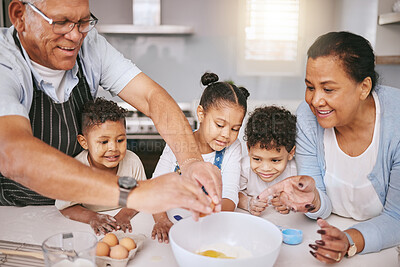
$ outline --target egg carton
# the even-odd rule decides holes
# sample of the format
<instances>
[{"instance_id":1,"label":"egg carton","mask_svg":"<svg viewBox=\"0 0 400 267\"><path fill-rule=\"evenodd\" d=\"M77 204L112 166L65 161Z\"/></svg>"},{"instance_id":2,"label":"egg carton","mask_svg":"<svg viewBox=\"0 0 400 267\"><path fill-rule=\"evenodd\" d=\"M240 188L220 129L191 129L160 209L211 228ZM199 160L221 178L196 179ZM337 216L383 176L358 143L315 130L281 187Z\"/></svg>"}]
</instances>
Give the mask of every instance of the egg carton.
<instances>
[{"instance_id":1,"label":"egg carton","mask_svg":"<svg viewBox=\"0 0 400 267\"><path fill-rule=\"evenodd\" d=\"M125 233L121 231L116 231L118 232L114 232L114 233L118 239L119 240L126 237L133 239L136 244L136 248L129 251L128 257L124 259L113 259L107 256L96 256L96 263L97 267L125 267L131 259L133 259L136 253L141 247L143 245L144 241L146 238L146 236L142 234L133 234Z\"/></svg>"}]
</instances>

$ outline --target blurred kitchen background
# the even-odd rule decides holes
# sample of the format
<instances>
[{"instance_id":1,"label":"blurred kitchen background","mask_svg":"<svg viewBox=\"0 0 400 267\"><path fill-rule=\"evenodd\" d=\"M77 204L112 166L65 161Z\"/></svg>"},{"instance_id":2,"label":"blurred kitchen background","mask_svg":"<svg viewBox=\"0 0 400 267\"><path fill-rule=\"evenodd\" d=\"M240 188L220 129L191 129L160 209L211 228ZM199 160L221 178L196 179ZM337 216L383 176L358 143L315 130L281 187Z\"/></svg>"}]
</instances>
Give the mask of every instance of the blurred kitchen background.
<instances>
[{"instance_id":1,"label":"blurred kitchen background","mask_svg":"<svg viewBox=\"0 0 400 267\"><path fill-rule=\"evenodd\" d=\"M377 56L400 56L400 22L393 24L378 25L378 19L380 15L392 12L395 0L230 0L160 0L161 25L174 25L192 28L188 34L173 33L151 34L151 29L142 33L111 33L104 33L108 41L126 56L134 61L142 70L166 89L179 102L190 102L201 95L200 77L206 71L212 71L218 74L221 79L228 79L249 89L251 93L250 100L302 99L304 92L304 71L306 51L318 36L329 31L347 30L362 35L370 41L374 48ZM297 41L297 53L294 60L290 57L291 65L300 65L297 71L284 73L290 66L277 69L279 60L273 60L268 64L268 59L251 69L237 69L244 60L240 55L244 53L245 31L247 26L249 39L292 40ZM99 18L99 26L109 24L133 24L132 0L90 0L91 11ZM378 65L378 70L383 84L400 87L400 64ZM286 49L283 43L276 42L277 45ZM270 27L262 31L256 27ZM157 32L157 26L153 26L153 32ZM298 11L298 21L293 21L296 17ZM263 47L267 52L273 50ZM113 30L118 32L118 25ZM297 33L292 29L297 26Z\"/></svg>"},{"instance_id":2,"label":"blurred kitchen background","mask_svg":"<svg viewBox=\"0 0 400 267\"><path fill-rule=\"evenodd\" d=\"M305 88L304 82L306 51L318 36L330 31L349 31L362 35L371 42L377 57L377 68L383 84L400 88L400 13L394 12L400 4L395 0L112 0L89 0L91 12L99 19L98 30L110 43L126 57L132 60L145 73L167 90L180 105L185 112L193 128L196 128L196 117L193 112L203 89L200 82L201 75L207 70L218 74L221 80L232 80L238 85L246 87L250 91L249 112L257 105L272 103L285 106L293 112L304 96ZM148 176L150 176L164 145L152 123L142 114L131 108L131 116L128 122L128 132L130 136L129 148L138 153L144 162ZM6 11L9 0L3 0L1 23L8 26ZM99 95L119 102L118 96L113 98L107 93L100 90Z\"/></svg>"}]
</instances>

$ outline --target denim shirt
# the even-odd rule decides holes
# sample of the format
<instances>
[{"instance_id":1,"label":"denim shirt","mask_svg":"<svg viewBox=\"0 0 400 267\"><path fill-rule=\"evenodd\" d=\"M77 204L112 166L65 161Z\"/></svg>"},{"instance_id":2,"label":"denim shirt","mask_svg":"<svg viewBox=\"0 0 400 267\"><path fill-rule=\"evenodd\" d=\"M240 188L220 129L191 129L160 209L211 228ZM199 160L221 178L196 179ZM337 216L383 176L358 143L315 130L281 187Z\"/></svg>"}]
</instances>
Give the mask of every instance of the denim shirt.
<instances>
[{"instance_id":1,"label":"denim shirt","mask_svg":"<svg viewBox=\"0 0 400 267\"><path fill-rule=\"evenodd\" d=\"M14 42L12 35L14 28L12 25L10 28L0 28L0 116L11 115L18 115L23 116L29 119L29 111L31 106L33 93L32 74L37 82L38 89L43 91L53 99L58 104L58 99L56 95L54 86L45 82L31 65L27 52L23 49L24 57ZM117 95L140 71L131 61L127 59L107 42L105 38L98 34L97 30L93 29L86 36L79 52L79 56L82 64L83 72L90 88L93 97L95 97L99 86L110 92L113 96ZM78 67L77 62L74 67L66 72L65 80L65 102L69 99L70 94L78 81L77 75Z\"/></svg>"},{"instance_id":2,"label":"denim shirt","mask_svg":"<svg viewBox=\"0 0 400 267\"><path fill-rule=\"evenodd\" d=\"M400 132L400 90L395 88L384 86L377 86L375 89L379 99L381 108L381 119L379 149L375 165L368 177L372 184L384 208L381 214L368 220L358 223L351 227L361 232L365 241L365 247L361 253L377 252L377 251L400 244ZM324 141L324 129L319 125L317 120L306 102L302 102L297 109L297 128L296 151L296 159L298 175L307 175L314 178L321 200L321 207L316 213L306 213L308 217L315 219L318 217L326 218L332 213L332 205L330 200L326 193L324 179L326 167L325 162Z\"/></svg>"}]
</instances>

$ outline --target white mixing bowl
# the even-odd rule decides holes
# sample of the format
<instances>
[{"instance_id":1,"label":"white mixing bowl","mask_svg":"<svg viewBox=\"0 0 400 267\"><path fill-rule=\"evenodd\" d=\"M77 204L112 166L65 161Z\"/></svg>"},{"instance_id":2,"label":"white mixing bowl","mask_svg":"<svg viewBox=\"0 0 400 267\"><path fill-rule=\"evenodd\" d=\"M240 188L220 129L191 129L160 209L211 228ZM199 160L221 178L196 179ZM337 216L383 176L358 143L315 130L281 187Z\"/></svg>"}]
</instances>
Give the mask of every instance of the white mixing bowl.
<instances>
[{"instance_id":1,"label":"white mixing bowl","mask_svg":"<svg viewBox=\"0 0 400 267\"><path fill-rule=\"evenodd\" d=\"M272 223L264 219L247 214L232 212L222 212L201 218L197 223L190 217L181 220L171 227L169 234L170 242L175 257L180 267L218 267L227 266L234 267L236 266L259 267L273 266L279 254L282 241L282 235L279 229ZM203 248L214 244L225 244L229 246L243 248L251 253L252 256L244 258L228 259L214 258L200 255L195 253Z\"/></svg>"}]
</instances>

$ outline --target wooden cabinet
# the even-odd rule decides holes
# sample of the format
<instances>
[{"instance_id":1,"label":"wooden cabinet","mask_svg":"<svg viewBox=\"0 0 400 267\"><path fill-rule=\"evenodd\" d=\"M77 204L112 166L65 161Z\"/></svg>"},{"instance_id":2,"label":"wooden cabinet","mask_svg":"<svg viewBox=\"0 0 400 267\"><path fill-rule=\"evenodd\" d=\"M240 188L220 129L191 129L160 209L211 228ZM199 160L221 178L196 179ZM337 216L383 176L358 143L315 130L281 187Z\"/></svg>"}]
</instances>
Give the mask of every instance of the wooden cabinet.
<instances>
[{"instance_id":1,"label":"wooden cabinet","mask_svg":"<svg viewBox=\"0 0 400 267\"><path fill-rule=\"evenodd\" d=\"M400 64L400 56L376 56L376 64L383 65L387 65Z\"/></svg>"}]
</instances>

